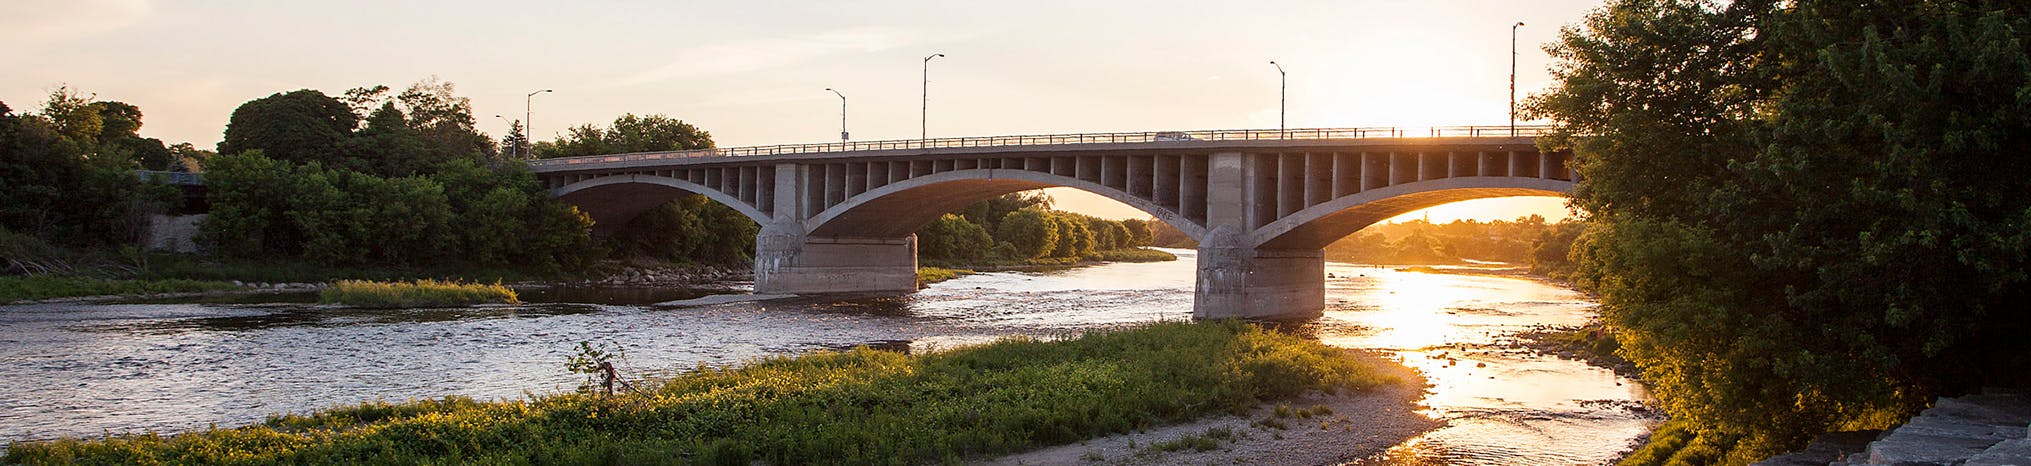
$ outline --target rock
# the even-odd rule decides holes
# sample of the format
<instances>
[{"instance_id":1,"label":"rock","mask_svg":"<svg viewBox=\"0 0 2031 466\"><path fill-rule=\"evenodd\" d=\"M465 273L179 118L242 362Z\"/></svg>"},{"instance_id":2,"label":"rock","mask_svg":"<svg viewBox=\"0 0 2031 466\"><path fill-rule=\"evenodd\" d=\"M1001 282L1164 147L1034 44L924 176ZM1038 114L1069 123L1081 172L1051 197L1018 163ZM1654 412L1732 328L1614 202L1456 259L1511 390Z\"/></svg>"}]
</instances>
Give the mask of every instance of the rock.
<instances>
[{"instance_id":1,"label":"rock","mask_svg":"<svg viewBox=\"0 0 2031 466\"><path fill-rule=\"evenodd\" d=\"M1974 456L1966 462L1964 466L2031 466L2031 439L2020 439L2001 442Z\"/></svg>"}]
</instances>

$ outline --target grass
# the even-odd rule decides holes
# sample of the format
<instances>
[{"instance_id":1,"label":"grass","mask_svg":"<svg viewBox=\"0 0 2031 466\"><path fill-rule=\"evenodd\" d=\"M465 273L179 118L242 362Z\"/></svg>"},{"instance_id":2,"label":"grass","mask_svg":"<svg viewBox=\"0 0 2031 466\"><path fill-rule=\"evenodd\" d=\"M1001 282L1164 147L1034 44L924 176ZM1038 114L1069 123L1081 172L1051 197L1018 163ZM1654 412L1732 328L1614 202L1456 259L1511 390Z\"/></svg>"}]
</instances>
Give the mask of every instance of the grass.
<instances>
[{"instance_id":1,"label":"grass","mask_svg":"<svg viewBox=\"0 0 2031 466\"><path fill-rule=\"evenodd\" d=\"M1177 255L1158 250L1145 248L1134 248L1132 249L1124 249L1104 251L1098 251L1092 254L1088 259L1108 262L1163 262L1177 260Z\"/></svg>"},{"instance_id":2,"label":"grass","mask_svg":"<svg viewBox=\"0 0 2031 466\"><path fill-rule=\"evenodd\" d=\"M37 274L31 275L0 277L0 303L70 297L218 291L240 289L241 287L228 282L178 279L104 279L85 277Z\"/></svg>"},{"instance_id":3,"label":"grass","mask_svg":"<svg viewBox=\"0 0 2031 466\"><path fill-rule=\"evenodd\" d=\"M566 393L515 401L479 402L463 398L368 404L273 418L260 425L171 435L146 435L13 443L0 462L23 464L456 464L855 464L952 463L1131 431L1217 413L1244 413L1254 407L1312 391L1362 389L1392 382L1342 351L1244 323L1163 323L1043 341L1020 338L943 352L910 355L866 349L761 359L736 368L709 368L641 384L642 394L612 396Z\"/></svg>"},{"instance_id":4,"label":"grass","mask_svg":"<svg viewBox=\"0 0 2031 466\"><path fill-rule=\"evenodd\" d=\"M916 271L917 279L920 284L928 284L940 282L960 277L977 273L976 271L968 269L954 269L934 267L919 267Z\"/></svg>"},{"instance_id":5,"label":"grass","mask_svg":"<svg viewBox=\"0 0 2031 466\"><path fill-rule=\"evenodd\" d=\"M320 292L319 301L323 303L375 308L399 308L429 306L465 305L494 303L519 303L516 292L498 284L465 283L424 279L411 282L381 282L350 280L338 281Z\"/></svg>"}]
</instances>

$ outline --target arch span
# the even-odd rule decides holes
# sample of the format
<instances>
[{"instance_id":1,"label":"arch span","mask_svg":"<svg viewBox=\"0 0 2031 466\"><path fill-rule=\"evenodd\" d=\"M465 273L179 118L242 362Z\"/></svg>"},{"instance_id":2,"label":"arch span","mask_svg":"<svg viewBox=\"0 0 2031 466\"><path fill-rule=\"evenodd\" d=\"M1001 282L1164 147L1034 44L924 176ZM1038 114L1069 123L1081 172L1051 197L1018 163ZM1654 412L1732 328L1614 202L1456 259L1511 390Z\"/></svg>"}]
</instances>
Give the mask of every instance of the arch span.
<instances>
[{"instance_id":1,"label":"arch span","mask_svg":"<svg viewBox=\"0 0 2031 466\"><path fill-rule=\"evenodd\" d=\"M698 194L737 211L758 223L766 224L770 217L756 208L726 193L684 180L654 175L628 174L599 177L573 183L550 190L552 196L564 202L576 206L593 218L596 232L609 233L633 218L684 193Z\"/></svg>"},{"instance_id":2,"label":"arch span","mask_svg":"<svg viewBox=\"0 0 2031 466\"><path fill-rule=\"evenodd\" d=\"M1317 205L1286 216L1255 230L1250 239L1251 245L1263 249L1316 250L1379 221L1421 209L1459 201L1487 198L1523 196L1563 196L1570 193L1574 183L1565 180L1521 177L1458 177L1406 183L1365 191Z\"/></svg>"},{"instance_id":3,"label":"arch span","mask_svg":"<svg viewBox=\"0 0 2031 466\"><path fill-rule=\"evenodd\" d=\"M1097 194L1128 205L1151 215L1198 241L1205 233L1204 227L1153 201L1096 183L1069 177L1031 171L1002 169L974 169L944 172L913 178L881 187L850 198L806 220L805 227L814 236L863 237L906 237L940 216L979 201L1014 192L1053 187L1067 187Z\"/></svg>"}]
</instances>

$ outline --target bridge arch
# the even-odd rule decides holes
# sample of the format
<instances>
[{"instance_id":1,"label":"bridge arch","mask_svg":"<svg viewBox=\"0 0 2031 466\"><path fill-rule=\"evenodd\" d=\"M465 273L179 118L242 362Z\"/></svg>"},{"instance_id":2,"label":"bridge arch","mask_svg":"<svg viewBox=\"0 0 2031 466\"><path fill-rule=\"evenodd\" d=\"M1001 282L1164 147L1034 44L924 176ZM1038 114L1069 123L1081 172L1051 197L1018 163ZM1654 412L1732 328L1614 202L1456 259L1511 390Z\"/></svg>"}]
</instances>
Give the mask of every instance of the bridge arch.
<instances>
[{"instance_id":1,"label":"bridge arch","mask_svg":"<svg viewBox=\"0 0 2031 466\"><path fill-rule=\"evenodd\" d=\"M737 211L758 223L767 224L769 216L753 206L727 193L685 180L662 176L639 174L623 174L591 178L551 189L551 195L563 202L576 206L594 219L596 232L609 233L639 215L684 193L698 194Z\"/></svg>"},{"instance_id":2,"label":"bridge arch","mask_svg":"<svg viewBox=\"0 0 2031 466\"><path fill-rule=\"evenodd\" d=\"M1332 200L1285 216L1254 230L1248 242L1256 248L1286 250L1317 250L1372 224L1409 212L1459 201L1489 198L1525 196L1563 196L1571 192L1574 182L1556 179L1528 177L1457 177L1404 183L1366 191Z\"/></svg>"},{"instance_id":3,"label":"bridge arch","mask_svg":"<svg viewBox=\"0 0 2031 466\"><path fill-rule=\"evenodd\" d=\"M1066 187L1097 194L1128 205L1149 214L1179 230L1196 241L1204 237L1205 228L1157 202L1094 182L1042 172L1007 169L967 169L926 175L883 186L852 197L805 220L805 228L814 236L904 237L941 216L982 200L1009 193L1053 187Z\"/></svg>"}]
</instances>

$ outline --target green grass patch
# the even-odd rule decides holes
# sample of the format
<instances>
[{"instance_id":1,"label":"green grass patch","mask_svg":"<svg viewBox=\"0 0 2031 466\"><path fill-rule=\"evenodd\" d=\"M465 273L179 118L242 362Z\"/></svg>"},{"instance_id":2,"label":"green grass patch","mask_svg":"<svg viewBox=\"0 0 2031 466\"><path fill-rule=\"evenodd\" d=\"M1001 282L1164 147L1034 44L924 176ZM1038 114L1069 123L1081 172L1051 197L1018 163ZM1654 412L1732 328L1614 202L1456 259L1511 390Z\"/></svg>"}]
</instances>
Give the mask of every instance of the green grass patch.
<instances>
[{"instance_id":1,"label":"green grass patch","mask_svg":"<svg viewBox=\"0 0 2031 466\"><path fill-rule=\"evenodd\" d=\"M499 303L518 303L518 297L514 291L498 284L465 283L424 279L410 282L381 282L350 280L338 281L320 292L319 299L320 303L376 308L398 308L432 306L448 306Z\"/></svg>"},{"instance_id":2,"label":"green grass patch","mask_svg":"<svg viewBox=\"0 0 2031 466\"><path fill-rule=\"evenodd\" d=\"M949 280L963 276L977 273L976 271L968 269L954 269L934 267L919 267L916 271L917 279L920 284L930 284Z\"/></svg>"},{"instance_id":3,"label":"green grass patch","mask_svg":"<svg viewBox=\"0 0 2031 466\"><path fill-rule=\"evenodd\" d=\"M82 464L590 464L896 464L951 463L1131 431L1217 413L1243 413L1262 403L1288 399L1308 391L1362 389L1391 382L1341 350L1240 322L1164 323L1045 341L1020 338L943 352L910 355L866 349L762 359L734 368L706 369L639 384L644 393L608 397L574 392L516 401L478 402L461 398L368 404L273 418L260 425L166 436L148 435L13 443L0 462L27 464L75 463Z\"/></svg>"},{"instance_id":4,"label":"green grass patch","mask_svg":"<svg viewBox=\"0 0 2031 466\"><path fill-rule=\"evenodd\" d=\"M1108 262L1163 262L1177 260L1177 256L1168 252L1146 248L1133 248L1094 252L1086 259Z\"/></svg>"},{"instance_id":5,"label":"green grass patch","mask_svg":"<svg viewBox=\"0 0 2031 466\"><path fill-rule=\"evenodd\" d=\"M163 293L218 291L241 289L229 282L176 279L104 279L84 277L38 274L32 275L0 277L0 304L17 301L89 296L154 294Z\"/></svg>"},{"instance_id":6,"label":"green grass patch","mask_svg":"<svg viewBox=\"0 0 2031 466\"><path fill-rule=\"evenodd\" d=\"M1745 464L1761 458L1740 458L1738 453L1747 453L1736 448L1740 439L1738 435L1714 431L1702 431L1686 421L1672 419L1654 430L1646 443L1618 462L1616 466L1646 466L1728 464Z\"/></svg>"}]
</instances>

